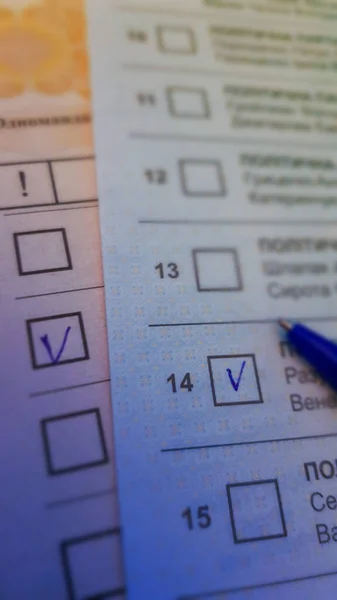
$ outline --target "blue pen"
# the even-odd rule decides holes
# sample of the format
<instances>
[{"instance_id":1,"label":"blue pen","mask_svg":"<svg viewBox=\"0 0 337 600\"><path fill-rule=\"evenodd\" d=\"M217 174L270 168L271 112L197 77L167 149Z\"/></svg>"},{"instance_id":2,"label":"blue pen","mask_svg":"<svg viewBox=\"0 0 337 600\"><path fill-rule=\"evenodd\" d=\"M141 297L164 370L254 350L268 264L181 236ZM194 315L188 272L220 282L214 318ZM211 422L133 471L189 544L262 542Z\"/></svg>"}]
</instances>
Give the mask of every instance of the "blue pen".
<instances>
[{"instance_id":1,"label":"blue pen","mask_svg":"<svg viewBox=\"0 0 337 600\"><path fill-rule=\"evenodd\" d=\"M301 355L313 366L320 376L337 391L337 344L316 333L302 324L293 324L281 319L278 324L287 331L288 338L300 355Z\"/></svg>"}]
</instances>

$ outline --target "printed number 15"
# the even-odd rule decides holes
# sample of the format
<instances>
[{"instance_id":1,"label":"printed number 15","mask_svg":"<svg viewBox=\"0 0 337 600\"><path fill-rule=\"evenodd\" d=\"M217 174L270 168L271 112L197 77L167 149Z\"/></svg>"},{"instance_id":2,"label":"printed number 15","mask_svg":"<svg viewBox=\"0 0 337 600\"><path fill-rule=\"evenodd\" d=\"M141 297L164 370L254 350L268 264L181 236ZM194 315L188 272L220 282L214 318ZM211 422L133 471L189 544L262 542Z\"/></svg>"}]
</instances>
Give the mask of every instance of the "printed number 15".
<instances>
[{"instance_id":1,"label":"printed number 15","mask_svg":"<svg viewBox=\"0 0 337 600\"><path fill-rule=\"evenodd\" d=\"M184 510L181 514L182 518L186 519L187 526L190 531L194 530L196 527L202 529L206 529L210 527L212 522L211 516L209 510L209 505L198 506L194 511L189 507Z\"/></svg>"}]
</instances>

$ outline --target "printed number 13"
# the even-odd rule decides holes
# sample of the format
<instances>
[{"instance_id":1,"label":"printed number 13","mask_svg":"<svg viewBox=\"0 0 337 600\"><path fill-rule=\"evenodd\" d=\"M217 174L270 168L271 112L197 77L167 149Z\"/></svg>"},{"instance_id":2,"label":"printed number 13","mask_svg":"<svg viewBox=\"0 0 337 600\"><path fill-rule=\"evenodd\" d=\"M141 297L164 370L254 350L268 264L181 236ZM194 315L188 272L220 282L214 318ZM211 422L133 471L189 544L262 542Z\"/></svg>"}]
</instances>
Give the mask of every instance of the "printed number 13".
<instances>
[{"instance_id":1,"label":"printed number 13","mask_svg":"<svg viewBox=\"0 0 337 600\"><path fill-rule=\"evenodd\" d=\"M175 263L171 262L166 265L162 263L160 263L155 266L155 269L159 274L160 279L164 279L166 277L170 277L168 278L174 279L178 278L180 274L179 272L178 265Z\"/></svg>"}]
</instances>

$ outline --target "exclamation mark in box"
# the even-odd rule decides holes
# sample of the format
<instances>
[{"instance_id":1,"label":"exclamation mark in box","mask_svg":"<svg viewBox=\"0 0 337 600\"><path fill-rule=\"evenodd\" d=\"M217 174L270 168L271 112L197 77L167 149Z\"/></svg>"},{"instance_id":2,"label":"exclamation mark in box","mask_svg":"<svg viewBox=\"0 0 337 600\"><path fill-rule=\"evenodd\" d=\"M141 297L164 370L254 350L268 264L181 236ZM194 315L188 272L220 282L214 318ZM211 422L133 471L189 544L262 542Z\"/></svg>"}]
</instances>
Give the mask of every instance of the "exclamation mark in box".
<instances>
[{"instance_id":1,"label":"exclamation mark in box","mask_svg":"<svg viewBox=\"0 0 337 600\"><path fill-rule=\"evenodd\" d=\"M19 171L19 177L22 190L22 195L26 197L28 196L27 188L26 183L26 176L24 171Z\"/></svg>"},{"instance_id":2,"label":"exclamation mark in box","mask_svg":"<svg viewBox=\"0 0 337 600\"><path fill-rule=\"evenodd\" d=\"M15 163L0 165L0 210L17 208L22 207L30 207L55 204L55 199L47 162L42 162Z\"/></svg>"}]
</instances>

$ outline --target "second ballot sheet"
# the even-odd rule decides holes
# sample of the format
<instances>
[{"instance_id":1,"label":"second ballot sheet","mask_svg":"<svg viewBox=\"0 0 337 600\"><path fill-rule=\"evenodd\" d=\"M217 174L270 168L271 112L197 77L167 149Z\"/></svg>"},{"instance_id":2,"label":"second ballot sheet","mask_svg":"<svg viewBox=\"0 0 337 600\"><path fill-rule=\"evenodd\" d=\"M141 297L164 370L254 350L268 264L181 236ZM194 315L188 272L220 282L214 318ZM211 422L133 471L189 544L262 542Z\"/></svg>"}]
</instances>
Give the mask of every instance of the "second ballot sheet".
<instances>
[{"instance_id":1,"label":"second ballot sheet","mask_svg":"<svg viewBox=\"0 0 337 600\"><path fill-rule=\"evenodd\" d=\"M337 163L336 6L333 2L242 0L126 1L88 0L94 103L94 117L118 483L127 591L130 599L183 600L199 598L267 599L335 597L337 521L336 402L334 394L296 354L277 327L278 317L300 320L332 338L337 338Z\"/></svg>"}]
</instances>

